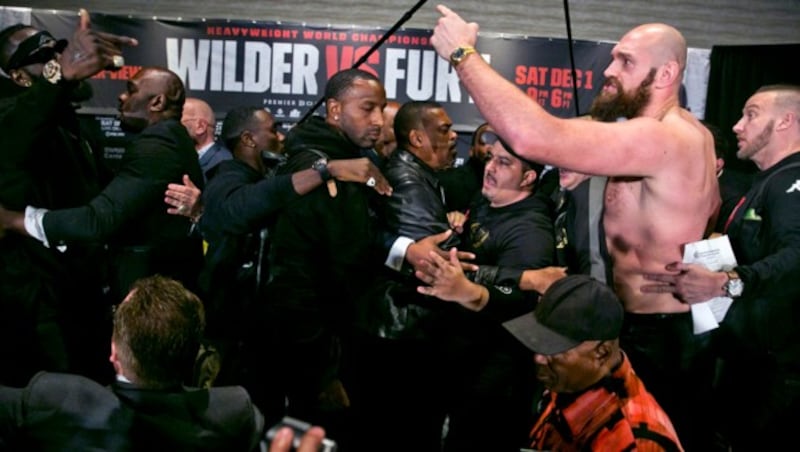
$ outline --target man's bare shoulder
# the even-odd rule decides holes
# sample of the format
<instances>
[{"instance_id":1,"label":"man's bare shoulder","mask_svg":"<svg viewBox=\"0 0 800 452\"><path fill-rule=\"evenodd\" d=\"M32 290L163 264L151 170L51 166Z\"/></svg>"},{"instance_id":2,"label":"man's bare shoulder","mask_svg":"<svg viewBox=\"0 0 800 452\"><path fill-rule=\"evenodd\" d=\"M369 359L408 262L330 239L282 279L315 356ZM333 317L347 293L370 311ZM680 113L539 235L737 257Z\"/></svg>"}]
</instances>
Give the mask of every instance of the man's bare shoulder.
<instances>
[{"instance_id":1,"label":"man's bare shoulder","mask_svg":"<svg viewBox=\"0 0 800 452\"><path fill-rule=\"evenodd\" d=\"M699 169L714 162L708 158L714 155L713 138L709 130L690 112L678 106L669 110L660 121L668 131L670 139L660 144L673 155L672 164L678 167L690 164Z\"/></svg>"}]
</instances>

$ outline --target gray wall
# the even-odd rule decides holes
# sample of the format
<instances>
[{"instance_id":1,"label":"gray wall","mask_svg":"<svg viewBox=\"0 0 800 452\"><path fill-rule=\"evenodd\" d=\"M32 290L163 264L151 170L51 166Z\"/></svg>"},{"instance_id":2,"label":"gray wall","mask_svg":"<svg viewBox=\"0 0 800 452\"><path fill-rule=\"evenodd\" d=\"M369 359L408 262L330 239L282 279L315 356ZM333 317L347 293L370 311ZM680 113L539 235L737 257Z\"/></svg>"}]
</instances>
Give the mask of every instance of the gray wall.
<instances>
[{"instance_id":1,"label":"gray wall","mask_svg":"<svg viewBox=\"0 0 800 452\"><path fill-rule=\"evenodd\" d=\"M649 0L572 0L569 5L574 39L617 41L624 31L640 23L658 21L672 24L684 33L690 47L710 48L714 45L742 45L788 43L800 43L800 0ZM145 17L225 18L296 22L317 25L351 25L388 28L417 2L413 0L267 0L260 1L230 0L197 1L193 0L83 0L77 4L91 11ZM444 2L468 20L479 22L482 31L544 37L566 38L563 2L555 0L433 0L424 5L405 27L433 29L438 15L434 8L437 3ZM0 0L0 5L75 10L78 6L74 0Z\"/></svg>"}]
</instances>

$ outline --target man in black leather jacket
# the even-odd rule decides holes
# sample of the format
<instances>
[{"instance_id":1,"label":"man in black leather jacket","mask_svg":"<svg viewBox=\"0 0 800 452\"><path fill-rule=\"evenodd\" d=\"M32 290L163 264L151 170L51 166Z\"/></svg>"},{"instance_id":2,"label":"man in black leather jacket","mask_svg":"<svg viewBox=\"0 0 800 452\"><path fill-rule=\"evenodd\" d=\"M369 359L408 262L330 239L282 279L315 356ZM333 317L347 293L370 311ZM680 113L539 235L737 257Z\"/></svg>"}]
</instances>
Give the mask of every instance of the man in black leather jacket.
<instances>
[{"instance_id":1,"label":"man in black leather jacket","mask_svg":"<svg viewBox=\"0 0 800 452\"><path fill-rule=\"evenodd\" d=\"M356 368L355 405L359 410L358 424L364 426L366 445L381 438L392 438L391 445L381 442L388 450L434 450L440 443L444 412L441 387L441 351L435 338L437 329L441 324L441 304L417 293L415 281L409 271L384 270L374 281L360 309L359 326L363 335L358 342L363 363ZM450 229L446 204L436 173L451 166L455 156L456 134L452 129L452 122L442 106L434 102L413 101L404 104L396 114L394 126L398 146L386 164L385 174L394 191L382 207L383 228L388 232L416 240ZM456 245L459 237L454 234L440 246L445 249Z\"/></svg>"}]
</instances>

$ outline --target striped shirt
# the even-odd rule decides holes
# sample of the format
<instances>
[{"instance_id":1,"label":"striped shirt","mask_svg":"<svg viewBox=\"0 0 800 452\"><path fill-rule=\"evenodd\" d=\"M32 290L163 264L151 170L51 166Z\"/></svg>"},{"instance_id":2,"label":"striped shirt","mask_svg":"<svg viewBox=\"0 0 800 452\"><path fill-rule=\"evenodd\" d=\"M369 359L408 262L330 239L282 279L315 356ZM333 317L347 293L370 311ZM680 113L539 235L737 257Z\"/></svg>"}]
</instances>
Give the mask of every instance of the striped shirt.
<instances>
[{"instance_id":1,"label":"striped shirt","mask_svg":"<svg viewBox=\"0 0 800 452\"><path fill-rule=\"evenodd\" d=\"M546 393L543 402L547 404L530 434L532 450L568 451L587 450L610 452L623 451L683 451L669 418L635 373L627 357L623 354L623 361L609 376L582 392L576 393Z\"/></svg>"}]
</instances>

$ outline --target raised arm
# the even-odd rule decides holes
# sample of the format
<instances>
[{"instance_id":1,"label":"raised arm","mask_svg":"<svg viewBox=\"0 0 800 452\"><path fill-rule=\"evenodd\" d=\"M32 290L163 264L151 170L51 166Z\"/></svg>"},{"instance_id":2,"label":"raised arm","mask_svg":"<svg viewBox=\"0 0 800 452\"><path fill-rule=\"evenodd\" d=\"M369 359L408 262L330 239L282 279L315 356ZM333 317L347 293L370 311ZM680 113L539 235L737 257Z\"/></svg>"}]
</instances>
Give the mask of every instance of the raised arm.
<instances>
[{"instance_id":1,"label":"raised arm","mask_svg":"<svg viewBox=\"0 0 800 452\"><path fill-rule=\"evenodd\" d=\"M475 52L463 59L455 68L463 85L474 100L480 112L500 135L522 156L538 162L590 174L607 175L647 176L659 170L665 162L674 161L674 153L683 152L687 146L675 137L676 132L654 118L637 118L621 123L604 123L579 119L561 119L549 114L536 102L497 72ZM478 24L466 22L453 11L441 5L437 8L442 15L434 31L431 41L440 56L448 60L457 47L474 46L477 40Z\"/></svg>"}]
</instances>

